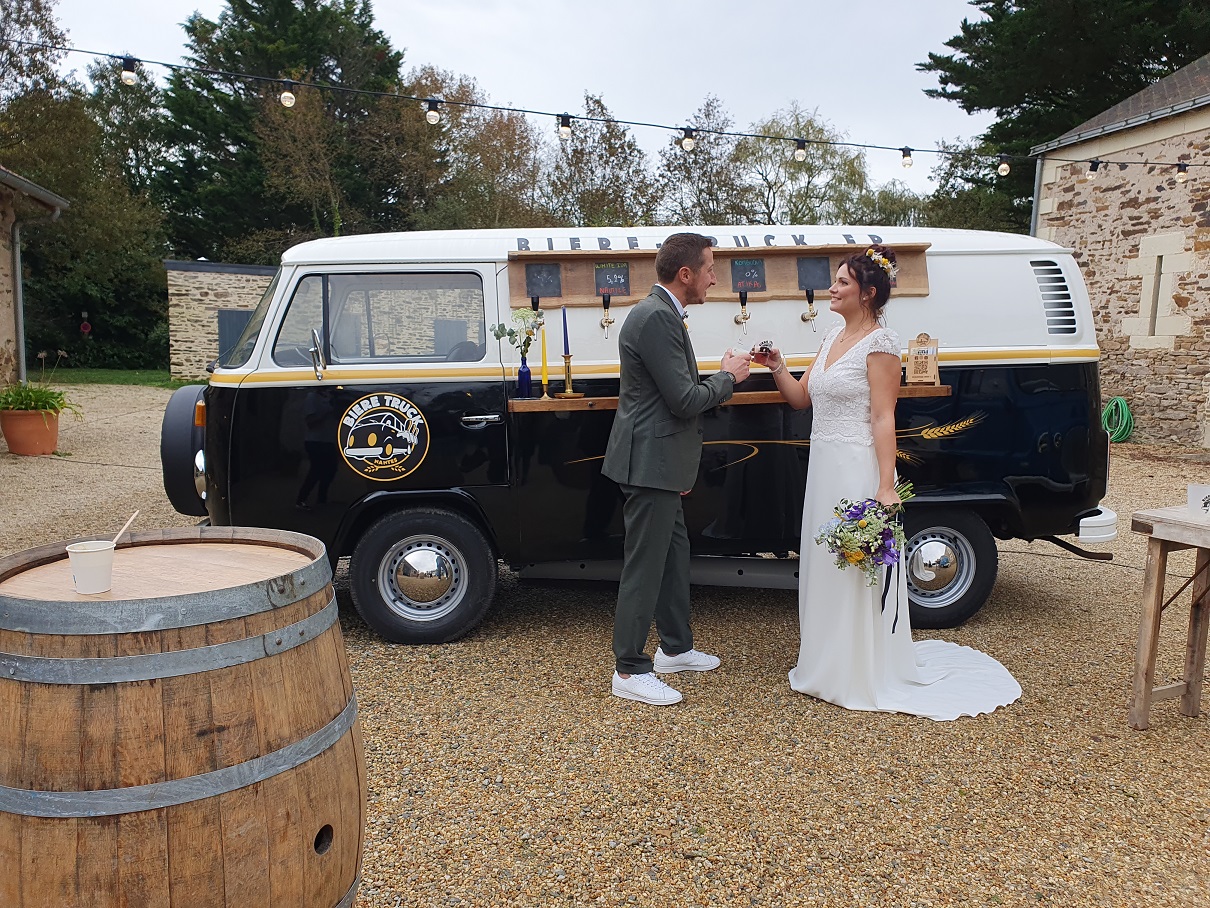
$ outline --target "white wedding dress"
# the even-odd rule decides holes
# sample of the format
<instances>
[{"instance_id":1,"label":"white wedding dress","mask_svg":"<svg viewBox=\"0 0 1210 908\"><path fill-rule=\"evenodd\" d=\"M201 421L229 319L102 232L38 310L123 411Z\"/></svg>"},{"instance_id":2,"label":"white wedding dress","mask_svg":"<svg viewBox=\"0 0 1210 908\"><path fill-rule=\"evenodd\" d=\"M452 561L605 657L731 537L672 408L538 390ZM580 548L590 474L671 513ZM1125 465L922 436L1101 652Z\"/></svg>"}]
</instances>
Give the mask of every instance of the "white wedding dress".
<instances>
[{"instance_id":1,"label":"white wedding dress","mask_svg":"<svg viewBox=\"0 0 1210 908\"><path fill-rule=\"evenodd\" d=\"M824 338L809 380L813 419L802 528L799 601L801 640L798 663L788 675L792 689L850 709L909 713L940 721L984 713L1017 700L1022 693L1019 684L999 662L979 651L943 641L912 642L904 564L899 568L882 605L883 583L868 587L862 570L837 568L833 554L814 540L820 526L832 517L841 497L857 501L875 496L879 475L870 426L870 396L866 357L873 352L901 354L898 335L879 327L825 369L829 351L842 326L836 326Z\"/></svg>"}]
</instances>

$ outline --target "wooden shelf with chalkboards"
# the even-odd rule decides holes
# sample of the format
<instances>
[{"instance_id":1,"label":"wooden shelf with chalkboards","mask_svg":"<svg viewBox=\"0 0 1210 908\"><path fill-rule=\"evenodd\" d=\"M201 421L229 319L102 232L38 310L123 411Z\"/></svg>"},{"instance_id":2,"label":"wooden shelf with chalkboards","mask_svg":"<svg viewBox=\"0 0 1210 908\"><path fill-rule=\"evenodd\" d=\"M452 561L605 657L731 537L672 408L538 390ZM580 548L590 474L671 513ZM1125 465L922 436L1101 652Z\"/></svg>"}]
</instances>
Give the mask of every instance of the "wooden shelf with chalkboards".
<instances>
[{"instance_id":1,"label":"wooden shelf with chalkboards","mask_svg":"<svg viewBox=\"0 0 1210 908\"><path fill-rule=\"evenodd\" d=\"M508 401L508 411L513 412L613 411L617 409L618 397L584 397L572 399L513 398ZM736 393L720 406L771 404L785 403L779 391L753 391ZM943 397L952 395L952 387L945 385L902 385L899 389L899 398Z\"/></svg>"},{"instance_id":2,"label":"wooden shelf with chalkboards","mask_svg":"<svg viewBox=\"0 0 1210 908\"><path fill-rule=\"evenodd\" d=\"M606 287L619 291L611 294L611 305L634 305L646 296L655 282L655 250L626 249L622 250L594 250L516 251L509 253L509 291L511 308L529 308L532 296L539 296L541 308L548 310L561 307L601 307L601 293ZM707 293L707 301L736 302L740 288L746 292L749 306L773 299L800 299L810 287L818 299L826 299L826 292L841 261L863 247L854 243L816 246L715 247L714 254L718 284ZM898 273L892 296L926 296L929 291L926 256L928 243L888 244L897 255Z\"/></svg>"}]
</instances>

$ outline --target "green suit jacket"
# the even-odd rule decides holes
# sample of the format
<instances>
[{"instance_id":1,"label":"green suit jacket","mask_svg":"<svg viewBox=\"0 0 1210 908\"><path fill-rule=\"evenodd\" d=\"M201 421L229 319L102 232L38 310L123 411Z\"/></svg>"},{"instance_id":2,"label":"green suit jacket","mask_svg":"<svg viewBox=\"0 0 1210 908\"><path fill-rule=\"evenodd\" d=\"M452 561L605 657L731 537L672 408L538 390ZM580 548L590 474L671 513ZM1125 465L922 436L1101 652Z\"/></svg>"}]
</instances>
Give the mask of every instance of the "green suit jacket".
<instances>
[{"instance_id":1,"label":"green suit jacket","mask_svg":"<svg viewBox=\"0 0 1210 908\"><path fill-rule=\"evenodd\" d=\"M731 397L734 383L728 374L722 371L702 381L689 335L671 297L658 286L627 315L619 334L621 372L618 409L605 454L602 473L618 483L682 492L693 488L700 464L702 437L699 414Z\"/></svg>"}]
</instances>

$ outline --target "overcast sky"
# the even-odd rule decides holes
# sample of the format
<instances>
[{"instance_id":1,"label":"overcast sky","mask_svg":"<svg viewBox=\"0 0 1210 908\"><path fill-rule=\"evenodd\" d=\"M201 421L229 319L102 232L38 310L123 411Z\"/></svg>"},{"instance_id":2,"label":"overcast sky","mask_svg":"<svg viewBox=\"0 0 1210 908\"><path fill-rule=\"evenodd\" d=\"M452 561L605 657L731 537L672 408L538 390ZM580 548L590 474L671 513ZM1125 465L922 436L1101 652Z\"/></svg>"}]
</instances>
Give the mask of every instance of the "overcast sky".
<instances>
[{"instance_id":1,"label":"overcast sky","mask_svg":"<svg viewBox=\"0 0 1210 908\"><path fill-rule=\"evenodd\" d=\"M375 22L396 48L405 50L405 68L426 63L474 78L492 103L550 112L581 111L584 92L599 94L617 119L678 126L687 122L709 94L719 97L740 131L796 100L854 142L919 149L912 169L902 169L898 151L867 151L868 170L878 183L900 178L918 192L932 191L929 173L939 158L923 152L940 141L976 136L992 124L991 114L966 115L954 102L926 98L923 89L937 86L934 77L914 69L931 52L946 52L944 43L959 32L962 19L980 15L966 0L866 0L860 3L775 0L544 0L397 0L374 4ZM72 46L98 52L127 53L144 60L179 61L186 45L181 23L195 10L214 20L226 5L224 0L59 0L55 10ZM653 159L670 134L637 126L632 133ZM70 53L64 65L82 74L89 57Z\"/></svg>"}]
</instances>

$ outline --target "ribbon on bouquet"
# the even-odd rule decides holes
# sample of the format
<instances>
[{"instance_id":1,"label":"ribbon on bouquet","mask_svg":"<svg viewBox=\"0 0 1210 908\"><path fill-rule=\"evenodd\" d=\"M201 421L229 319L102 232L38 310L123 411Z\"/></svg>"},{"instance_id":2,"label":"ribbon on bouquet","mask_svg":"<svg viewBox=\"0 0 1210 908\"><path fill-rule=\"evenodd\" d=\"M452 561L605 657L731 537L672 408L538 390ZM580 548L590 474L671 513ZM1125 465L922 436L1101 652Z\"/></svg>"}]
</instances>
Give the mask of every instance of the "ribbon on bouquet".
<instances>
[{"instance_id":1,"label":"ribbon on bouquet","mask_svg":"<svg viewBox=\"0 0 1210 908\"><path fill-rule=\"evenodd\" d=\"M898 582L900 565L906 552L901 551L898 559L895 563L895 614L892 626L892 634L896 630L898 618L899 604L899 591ZM892 572L889 565L884 570L884 582L881 600L881 613L885 612L886 601L892 582ZM900 516L896 515L895 522L901 522Z\"/></svg>"},{"instance_id":2,"label":"ribbon on bouquet","mask_svg":"<svg viewBox=\"0 0 1210 908\"><path fill-rule=\"evenodd\" d=\"M881 602L881 611L885 612L886 601L892 582L892 572L889 566L885 568L884 579L884 585ZM900 566L898 562L894 565L895 571L895 614L892 626L892 634L896 630L898 618L899 605L898 578Z\"/></svg>"}]
</instances>

